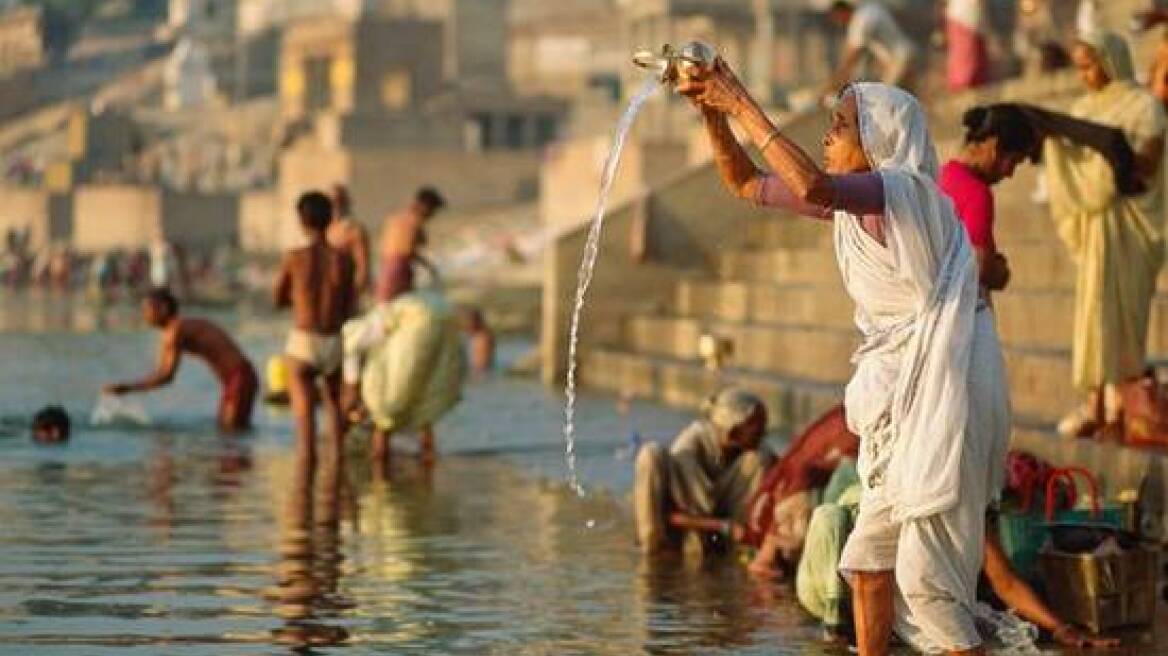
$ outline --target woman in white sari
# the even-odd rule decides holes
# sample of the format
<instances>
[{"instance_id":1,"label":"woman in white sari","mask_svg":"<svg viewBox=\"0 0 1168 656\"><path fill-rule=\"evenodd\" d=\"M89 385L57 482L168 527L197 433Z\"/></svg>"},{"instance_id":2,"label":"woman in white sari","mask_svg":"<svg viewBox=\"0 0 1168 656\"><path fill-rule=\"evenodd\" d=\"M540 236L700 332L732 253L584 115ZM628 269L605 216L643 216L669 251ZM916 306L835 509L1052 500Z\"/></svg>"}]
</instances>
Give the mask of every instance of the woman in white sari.
<instances>
[{"instance_id":1,"label":"woman in white sari","mask_svg":"<svg viewBox=\"0 0 1168 656\"><path fill-rule=\"evenodd\" d=\"M1059 423L1062 434L1089 437L1101 428L1118 425L1121 411L1117 386L1144 373L1150 304L1164 256L1163 228L1164 214L1163 158L1165 121L1164 108L1151 93L1134 82L1132 59L1125 39L1114 33L1086 33L1073 50L1073 59L1088 92L1073 105L1071 115L1120 129L1136 154L1136 171L1146 190L1141 194L1125 197L1117 189L1110 165L1097 152L1060 138L1045 139L1044 156L1052 215L1059 235L1077 266L1071 376L1076 387L1087 393L1086 403Z\"/></svg>"},{"instance_id":2,"label":"woman in white sari","mask_svg":"<svg viewBox=\"0 0 1168 656\"><path fill-rule=\"evenodd\" d=\"M678 88L701 108L724 183L739 197L834 222L835 251L846 289L856 304L855 319L864 341L852 360L857 367L844 397L849 428L862 438L858 466L863 489L857 522L845 548L840 566L852 585L857 641L861 655L886 654L891 631L926 653L982 654L982 642L972 620L977 576L981 563L985 508L1000 487L1009 430L1009 408L1000 349L990 309L978 295L977 267L970 244L948 198L936 187L937 159L922 109L914 97L900 89L880 84L857 84L845 89L824 142L826 171L778 131L722 61L710 72L684 81ZM727 117L732 117L756 145L773 174L759 172L730 130Z\"/></svg>"}]
</instances>

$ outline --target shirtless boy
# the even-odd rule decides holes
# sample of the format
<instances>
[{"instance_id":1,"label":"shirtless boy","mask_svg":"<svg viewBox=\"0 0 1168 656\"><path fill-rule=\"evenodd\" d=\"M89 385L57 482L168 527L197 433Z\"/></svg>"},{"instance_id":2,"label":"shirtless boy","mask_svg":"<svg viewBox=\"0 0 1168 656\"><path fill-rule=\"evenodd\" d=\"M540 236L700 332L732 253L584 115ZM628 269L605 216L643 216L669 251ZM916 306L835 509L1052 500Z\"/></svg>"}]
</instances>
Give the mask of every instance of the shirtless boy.
<instances>
[{"instance_id":1,"label":"shirtless boy","mask_svg":"<svg viewBox=\"0 0 1168 656\"><path fill-rule=\"evenodd\" d=\"M340 400L342 354L340 332L343 322L354 313L356 302L352 261L348 254L328 245L326 232L333 215L332 203L323 193L312 191L301 196L295 207L309 244L291 251L284 258L275 288L275 304L281 308L290 307L293 315L293 327L288 336L285 351L289 372L289 393L297 427L297 440L309 459L314 459L316 379L322 379L323 400L330 431L328 458L340 458L344 429Z\"/></svg>"},{"instance_id":2,"label":"shirtless boy","mask_svg":"<svg viewBox=\"0 0 1168 656\"><path fill-rule=\"evenodd\" d=\"M179 317L179 303L166 288L155 288L144 298L142 307L144 321L162 333L157 366L154 372L141 381L109 384L104 387L105 392L119 395L156 389L172 382L179 366L182 354L187 353L203 359L219 379L221 386L221 399L218 411L218 425L224 431L236 431L248 429L258 386L258 378L251 363L232 339L221 327L207 320Z\"/></svg>"},{"instance_id":3,"label":"shirtless boy","mask_svg":"<svg viewBox=\"0 0 1168 656\"><path fill-rule=\"evenodd\" d=\"M423 187L417 191L414 199L404 211L386 218L382 231L380 249L380 268L375 292L378 301L387 302L399 295L413 289L413 273L412 264L416 259L426 265L419 252L426 242L424 224L445 206L445 201L437 191L430 187Z\"/></svg>"},{"instance_id":4,"label":"shirtless boy","mask_svg":"<svg viewBox=\"0 0 1168 656\"><path fill-rule=\"evenodd\" d=\"M355 289L358 295L364 294L369 288L369 272L370 246L367 230L352 214L351 198L346 187L341 184L335 184L330 195L333 205L333 220L330 224L326 233L328 243L335 248L348 254L352 260L354 268Z\"/></svg>"}]
</instances>

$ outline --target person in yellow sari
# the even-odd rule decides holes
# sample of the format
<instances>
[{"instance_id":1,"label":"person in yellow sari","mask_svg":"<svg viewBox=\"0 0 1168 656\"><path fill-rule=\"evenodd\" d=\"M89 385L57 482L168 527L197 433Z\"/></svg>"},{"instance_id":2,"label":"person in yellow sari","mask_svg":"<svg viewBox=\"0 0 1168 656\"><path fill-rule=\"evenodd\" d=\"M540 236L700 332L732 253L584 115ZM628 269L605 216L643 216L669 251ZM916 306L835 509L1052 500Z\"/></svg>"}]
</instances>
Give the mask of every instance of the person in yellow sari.
<instances>
[{"instance_id":1,"label":"person in yellow sari","mask_svg":"<svg viewBox=\"0 0 1168 656\"><path fill-rule=\"evenodd\" d=\"M1073 383L1087 394L1087 400L1058 424L1060 433L1085 437L1118 422L1121 410L1116 386L1139 375L1145 368L1145 351L1151 299L1163 260L1164 182L1163 160L1165 110L1153 95L1135 83L1131 53L1122 35L1100 32L1081 35L1071 56L1088 93L1073 104L1072 116L1121 129L1136 154L1136 170L1146 190L1136 195L1122 195L1117 189L1110 165L1096 152L1059 138L1046 138L1044 152L1052 215L1058 233L1077 266L1072 357Z\"/></svg>"}]
</instances>

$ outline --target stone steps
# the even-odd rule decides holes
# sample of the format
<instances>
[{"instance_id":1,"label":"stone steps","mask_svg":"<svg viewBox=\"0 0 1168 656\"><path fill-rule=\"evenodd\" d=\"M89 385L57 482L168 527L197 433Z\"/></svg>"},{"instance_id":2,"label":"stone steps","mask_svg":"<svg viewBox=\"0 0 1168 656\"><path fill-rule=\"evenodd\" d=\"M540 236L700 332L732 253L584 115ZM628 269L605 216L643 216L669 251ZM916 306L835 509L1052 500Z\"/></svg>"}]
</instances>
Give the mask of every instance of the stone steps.
<instances>
[{"instance_id":1,"label":"stone steps","mask_svg":"<svg viewBox=\"0 0 1168 656\"><path fill-rule=\"evenodd\" d=\"M807 220L775 213L773 218L769 217L765 218L752 217L741 222L742 228L745 233L749 251L781 249L816 249L831 245L831 226L827 222Z\"/></svg>"},{"instance_id":2,"label":"stone steps","mask_svg":"<svg viewBox=\"0 0 1168 656\"><path fill-rule=\"evenodd\" d=\"M707 370L694 362L611 349L592 349L584 354L581 371L583 382L593 389L641 398L648 398L679 407L695 408L719 386L729 383L744 385L759 394L767 405L773 430L788 434L801 429L843 398L843 385L820 384L756 372L731 369L718 373ZM1144 477L1151 474L1162 480L1168 477L1168 459L1159 451L1127 448L1113 443L1090 440L1069 440L1055 435L1049 422L1027 416L1019 411L1016 400L1011 448L1027 450L1055 466L1083 466L1096 473L1102 495L1113 500L1123 490L1137 488Z\"/></svg>"},{"instance_id":3,"label":"stone steps","mask_svg":"<svg viewBox=\"0 0 1168 656\"><path fill-rule=\"evenodd\" d=\"M637 353L618 349L594 348L582 354L580 373L582 382L590 388L633 397L650 399L681 407L698 407L702 401L724 384L741 384L759 394L767 405L772 426L782 430L793 430L819 416L842 398L842 385L816 383L762 372L733 369L716 372L706 369L694 361Z\"/></svg>"},{"instance_id":4,"label":"stone steps","mask_svg":"<svg viewBox=\"0 0 1168 656\"><path fill-rule=\"evenodd\" d=\"M812 420L833 404L842 400L844 383L850 372L836 380L823 380L748 367L731 366L720 372L709 371L694 359L620 348L593 348L584 353L581 363L581 381L590 388L633 397L655 399L672 405L694 407L721 385L731 383L743 385L761 395L771 411L773 425L783 430L797 428ZM1060 416L1073 406L1076 397L1070 388L1066 354L1050 353L1014 352L1006 355L1016 425L1048 432Z\"/></svg>"},{"instance_id":5,"label":"stone steps","mask_svg":"<svg viewBox=\"0 0 1168 656\"><path fill-rule=\"evenodd\" d=\"M722 254L717 264L717 274L720 280L817 285L839 288L840 275L833 250L828 243L818 248L735 250ZM1059 241L1042 242L1020 242L1002 250L1008 259L1012 277L1007 292L1022 290L1058 291L1071 292L1075 286L1076 268ZM1157 288L1160 293L1168 293L1168 268L1164 268L1157 279Z\"/></svg>"},{"instance_id":6,"label":"stone steps","mask_svg":"<svg viewBox=\"0 0 1168 656\"><path fill-rule=\"evenodd\" d=\"M625 337L622 344L613 344L612 348L649 357L699 364L698 344L700 336L707 332L729 340L733 345L733 353L728 359L728 365L740 372L802 380L814 384L843 385L854 372L850 359L859 341L855 330L827 328L821 325L786 325L721 322L703 318L636 316L627 320L624 327ZM1078 395L1071 385L1069 349L1065 348L1026 348L1006 345L1004 349L1013 404L1019 413L1040 422L1053 423L1075 404Z\"/></svg>"},{"instance_id":7,"label":"stone steps","mask_svg":"<svg viewBox=\"0 0 1168 656\"><path fill-rule=\"evenodd\" d=\"M702 318L688 318L637 316L627 321L625 327L626 338L622 346L630 351L690 361L697 361L699 336L707 332L729 339L735 347L730 360L733 366L748 370L801 378L814 382L839 383L851 375L852 368L849 359L858 342L855 330L833 330L817 325L802 326L715 322Z\"/></svg>"},{"instance_id":8,"label":"stone steps","mask_svg":"<svg viewBox=\"0 0 1168 656\"><path fill-rule=\"evenodd\" d=\"M703 279L684 280L679 283L675 305L676 316L687 318L706 318L714 321L769 325L814 326L838 330L854 330L852 303L837 278L821 285L810 283L775 284L764 282L726 281ZM998 329L1003 342L1010 346L1045 348L1068 348L1072 338L1073 294L1069 291L1051 291L1020 289L996 294L994 300ZM1168 291L1154 298L1149 332L1149 352L1160 358L1168 357Z\"/></svg>"},{"instance_id":9,"label":"stone steps","mask_svg":"<svg viewBox=\"0 0 1168 656\"><path fill-rule=\"evenodd\" d=\"M770 324L819 325L832 328L854 329L852 302L843 289L838 277L831 286L808 284L775 284L760 282L705 280L683 280L678 286L675 309L678 315L686 317L706 317L722 321Z\"/></svg>"}]
</instances>

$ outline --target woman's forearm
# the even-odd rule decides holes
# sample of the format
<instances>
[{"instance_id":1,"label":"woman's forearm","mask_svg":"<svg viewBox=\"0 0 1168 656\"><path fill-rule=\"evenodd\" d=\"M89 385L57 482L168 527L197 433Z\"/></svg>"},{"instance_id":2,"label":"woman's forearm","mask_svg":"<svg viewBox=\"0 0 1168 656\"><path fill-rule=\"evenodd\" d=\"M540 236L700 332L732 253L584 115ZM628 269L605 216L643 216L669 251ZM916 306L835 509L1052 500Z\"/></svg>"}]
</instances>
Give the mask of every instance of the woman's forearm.
<instances>
[{"instance_id":1,"label":"woman's forearm","mask_svg":"<svg viewBox=\"0 0 1168 656\"><path fill-rule=\"evenodd\" d=\"M726 533L731 529L732 523L727 520L711 517L704 517L692 515L681 512L675 512L670 515L670 524L676 528L706 532L721 533Z\"/></svg>"},{"instance_id":2,"label":"woman's forearm","mask_svg":"<svg viewBox=\"0 0 1168 656\"><path fill-rule=\"evenodd\" d=\"M1154 177L1159 171L1163 157L1164 152L1165 142L1163 137L1158 137L1146 144L1142 151L1136 152L1136 166L1138 175L1146 181Z\"/></svg>"},{"instance_id":3,"label":"woman's forearm","mask_svg":"<svg viewBox=\"0 0 1168 656\"><path fill-rule=\"evenodd\" d=\"M756 197L758 181L761 173L744 149L731 129L726 114L712 110L703 110L703 117L709 139L713 149L714 159L719 174L726 188L738 197L750 199Z\"/></svg>"},{"instance_id":4,"label":"woman's forearm","mask_svg":"<svg viewBox=\"0 0 1168 656\"><path fill-rule=\"evenodd\" d=\"M737 116L737 120L760 151L768 167L779 176L795 196L802 201L826 206L833 202L830 177L796 144L778 130L758 105L752 104Z\"/></svg>"}]
</instances>

